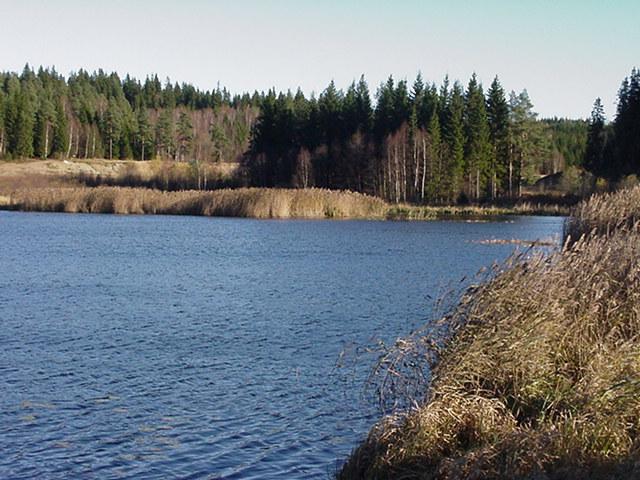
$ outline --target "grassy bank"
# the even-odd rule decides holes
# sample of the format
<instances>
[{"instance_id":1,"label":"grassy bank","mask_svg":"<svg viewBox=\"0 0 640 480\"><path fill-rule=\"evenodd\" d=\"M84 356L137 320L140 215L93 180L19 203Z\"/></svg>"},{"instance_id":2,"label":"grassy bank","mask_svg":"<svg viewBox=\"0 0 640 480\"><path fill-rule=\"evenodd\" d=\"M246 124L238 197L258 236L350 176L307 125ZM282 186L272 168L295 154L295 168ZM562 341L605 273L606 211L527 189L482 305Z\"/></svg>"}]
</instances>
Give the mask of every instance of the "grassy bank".
<instances>
[{"instance_id":1,"label":"grassy bank","mask_svg":"<svg viewBox=\"0 0 640 480\"><path fill-rule=\"evenodd\" d=\"M435 329L447 338L419 335L401 340L384 361L393 368L394 385L403 380L402 368L417 364L433 372L427 394L411 411L384 417L352 455L337 476L342 479L370 478L471 479L508 478L531 479L640 478L640 247L640 229L637 222L640 188L590 200L580 206L566 228L576 241L551 257L533 256L520 257L492 279L466 294L459 305Z\"/></svg>"}]
</instances>

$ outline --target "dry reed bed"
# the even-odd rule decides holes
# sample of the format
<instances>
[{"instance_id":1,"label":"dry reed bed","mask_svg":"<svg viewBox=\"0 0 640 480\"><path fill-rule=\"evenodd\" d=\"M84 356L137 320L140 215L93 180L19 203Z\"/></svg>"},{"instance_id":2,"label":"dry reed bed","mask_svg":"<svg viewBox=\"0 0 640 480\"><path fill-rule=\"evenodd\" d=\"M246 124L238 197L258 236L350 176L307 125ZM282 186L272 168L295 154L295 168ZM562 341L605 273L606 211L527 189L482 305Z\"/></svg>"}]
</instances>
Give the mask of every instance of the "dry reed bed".
<instances>
[{"instance_id":1,"label":"dry reed bed","mask_svg":"<svg viewBox=\"0 0 640 480\"><path fill-rule=\"evenodd\" d=\"M594 195L588 200L578 205L565 225L565 238L570 237L575 240L586 234L593 232L597 234L607 235L623 227L633 227L640 219L640 185L630 189L608 194Z\"/></svg>"},{"instance_id":2,"label":"dry reed bed","mask_svg":"<svg viewBox=\"0 0 640 480\"><path fill-rule=\"evenodd\" d=\"M570 212L570 208L566 206L558 204L549 204L522 202L510 207L490 206L423 206L401 205L390 207L387 214L387 219L398 220L431 220L453 218L477 218L498 217L512 215L533 215L556 216L567 216Z\"/></svg>"},{"instance_id":3,"label":"dry reed bed","mask_svg":"<svg viewBox=\"0 0 640 480\"><path fill-rule=\"evenodd\" d=\"M9 195L8 207L26 211L47 211L77 213L156 214L223 216L262 218L383 218L387 206L382 200L353 192L316 189L299 190L289 189L257 189L251 188L227 190L166 192L148 189L115 187L48 188L16 190Z\"/></svg>"},{"instance_id":4,"label":"dry reed bed","mask_svg":"<svg viewBox=\"0 0 640 480\"><path fill-rule=\"evenodd\" d=\"M593 199L580 207L582 228L608 235L591 234L547 258L540 255L521 256L492 279L467 293L455 310L441 321L451 334L444 347L429 334L402 340L384 361L394 369L389 376L395 384L403 382L402 369L414 368L418 361L434 369L426 398L411 412L386 416L352 455L337 477L344 479L366 478L475 479L504 478L539 479L640 478L640 230L632 225L640 190L635 190Z\"/></svg>"}]
</instances>

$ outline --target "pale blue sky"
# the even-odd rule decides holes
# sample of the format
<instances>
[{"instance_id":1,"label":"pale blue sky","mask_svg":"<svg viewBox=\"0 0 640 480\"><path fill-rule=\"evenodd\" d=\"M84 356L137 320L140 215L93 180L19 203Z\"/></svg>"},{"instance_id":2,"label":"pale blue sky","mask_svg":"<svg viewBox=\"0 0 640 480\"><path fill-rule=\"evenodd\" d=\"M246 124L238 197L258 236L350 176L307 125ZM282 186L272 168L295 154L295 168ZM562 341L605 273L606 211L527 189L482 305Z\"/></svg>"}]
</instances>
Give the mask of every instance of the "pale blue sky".
<instances>
[{"instance_id":1,"label":"pale blue sky","mask_svg":"<svg viewBox=\"0 0 640 480\"><path fill-rule=\"evenodd\" d=\"M219 1L215 0L0 0L0 70L21 70L24 64L54 66L65 75L80 68L113 70L143 78L150 73L210 90L219 82L234 92L302 87L305 92L322 91L332 78L342 88L364 73L373 91L389 74L412 81L419 69L427 80L440 83L445 74L466 83L473 70L487 86L497 73L507 91L527 88L537 111L544 116L588 117L594 97L602 96L608 117L613 117L615 95L621 81L634 66L640 66L640 0L510 0L463 1L254 0Z\"/></svg>"}]
</instances>

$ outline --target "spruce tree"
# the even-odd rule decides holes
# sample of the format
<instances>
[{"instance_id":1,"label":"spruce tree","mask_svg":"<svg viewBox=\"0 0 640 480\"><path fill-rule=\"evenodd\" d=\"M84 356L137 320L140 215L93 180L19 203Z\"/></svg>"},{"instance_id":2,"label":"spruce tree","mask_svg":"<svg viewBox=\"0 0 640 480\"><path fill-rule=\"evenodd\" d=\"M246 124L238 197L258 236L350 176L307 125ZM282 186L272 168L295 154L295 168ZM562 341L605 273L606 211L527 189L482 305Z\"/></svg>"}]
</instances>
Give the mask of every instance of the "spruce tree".
<instances>
[{"instance_id":1,"label":"spruce tree","mask_svg":"<svg viewBox=\"0 0 640 480\"><path fill-rule=\"evenodd\" d=\"M35 110L31 98L24 87L17 98L17 113L15 119L14 129L13 133L14 137L14 155L20 158L28 158L33 156L34 152L33 145L35 118Z\"/></svg>"},{"instance_id":2,"label":"spruce tree","mask_svg":"<svg viewBox=\"0 0 640 480\"><path fill-rule=\"evenodd\" d=\"M153 136L148 114L146 108L141 106L138 111L136 119L137 120L136 137L136 144L140 160L146 160L153 148Z\"/></svg>"},{"instance_id":3,"label":"spruce tree","mask_svg":"<svg viewBox=\"0 0 640 480\"><path fill-rule=\"evenodd\" d=\"M173 145L173 117L171 111L165 109L161 112L156 125L155 134L156 155L160 158L170 159L172 155Z\"/></svg>"},{"instance_id":4,"label":"spruce tree","mask_svg":"<svg viewBox=\"0 0 640 480\"><path fill-rule=\"evenodd\" d=\"M185 156L190 153L193 139L193 125L187 112L181 112L179 117L177 129L178 139L178 154L180 161L185 161Z\"/></svg>"},{"instance_id":5,"label":"spruce tree","mask_svg":"<svg viewBox=\"0 0 640 480\"><path fill-rule=\"evenodd\" d=\"M53 131L52 148L54 153L64 157L67 153L69 148L68 122L64 107L60 101L57 101L55 107L55 121Z\"/></svg>"},{"instance_id":6,"label":"spruce tree","mask_svg":"<svg viewBox=\"0 0 640 480\"><path fill-rule=\"evenodd\" d=\"M34 151L35 155L43 159L45 159L49 157L51 150L53 128L55 120L55 110L51 101L47 97L40 99L40 104L36 114L34 132Z\"/></svg>"},{"instance_id":7,"label":"spruce tree","mask_svg":"<svg viewBox=\"0 0 640 480\"><path fill-rule=\"evenodd\" d=\"M509 108L504 91L499 81L497 75L493 81L487 94L487 114L490 131L490 136L492 147L492 154L490 160L490 173L491 195L493 199L507 187L506 181L509 161Z\"/></svg>"},{"instance_id":8,"label":"spruce tree","mask_svg":"<svg viewBox=\"0 0 640 480\"><path fill-rule=\"evenodd\" d=\"M6 96L3 90L0 87L0 158L3 158L5 153L6 139L5 116L6 102L5 98Z\"/></svg>"},{"instance_id":9,"label":"spruce tree","mask_svg":"<svg viewBox=\"0 0 640 480\"><path fill-rule=\"evenodd\" d=\"M605 120L604 109L600 98L597 98L594 103L589 122L588 129L587 144L584 161L584 167L596 176L606 176L607 172L603 161L604 157L605 143L605 137L604 133L605 125Z\"/></svg>"},{"instance_id":10,"label":"spruce tree","mask_svg":"<svg viewBox=\"0 0 640 480\"><path fill-rule=\"evenodd\" d=\"M631 173L640 174L640 70L633 69L630 76L624 80L618 94L618 107L614 126L615 138L615 144L616 176L626 175Z\"/></svg>"},{"instance_id":11,"label":"spruce tree","mask_svg":"<svg viewBox=\"0 0 640 480\"><path fill-rule=\"evenodd\" d=\"M119 141L122 133L122 118L120 110L116 101L114 98L110 98L109 101L108 106L103 118L103 134L106 144L106 150L108 153L108 157L111 161L116 156L118 156Z\"/></svg>"},{"instance_id":12,"label":"spruce tree","mask_svg":"<svg viewBox=\"0 0 640 480\"><path fill-rule=\"evenodd\" d=\"M481 86L477 81L476 75L474 73L468 85L465 101L465 133L466 137L465 150L465 165L469 196L477 200L480 198L489 168L491 151L489 125L486 111L484 94Z\"/></svg>"},{"instance_id":13,"label":"spruce tree","mask_svg":"<svg viewBox=\"0 0 640 480\"><path fill-rule=\"evenodd\" d=\"M429 182L427 190L428 194L428 198L432 201L442 201L447 195L446 189L442 179L445 174L443 170L442 159L441 132L438 112L434 110L428 125L429 143L429 149L428 154L432 168Z\"/></svg>"},{"instance_id":14,"label":"spruce tree","mask_svg":"<svg viewBox=\"0 0 640 480\"><path fill-rule=\"evenodd\" d=\"M448 99L443 109L444 111L442 117L444 121L440 123L447 149L447 156L448 160L445 167L447 182L446 189L446 201L451 202L457 201L458 197L461 192L462 180L464 169L464 147L465 143L464 124L464 95L462 87L459 82L455 82L450 95L446 89L441 89L441 103L443 98L442 95L446 95Z\"/></svg>"}]
</instances>

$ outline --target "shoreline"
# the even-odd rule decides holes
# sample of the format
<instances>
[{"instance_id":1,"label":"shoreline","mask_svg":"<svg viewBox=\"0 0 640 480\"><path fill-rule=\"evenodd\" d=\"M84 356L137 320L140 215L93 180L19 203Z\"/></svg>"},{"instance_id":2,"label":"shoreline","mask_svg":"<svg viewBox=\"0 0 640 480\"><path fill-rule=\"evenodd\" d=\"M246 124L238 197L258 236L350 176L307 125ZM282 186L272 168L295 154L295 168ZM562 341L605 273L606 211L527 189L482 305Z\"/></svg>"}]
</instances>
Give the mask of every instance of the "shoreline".
<instances>
[{"instance_id":1,"label":"shoreline","mask_svg":"<svg viewBox=\"0 0 640 480\"><path fill-rule=\"evenodd\" d=\"M142 214L161 215L182 215L268 219L353 219L399 221L472 220L489 220L521 215L540 216L565 216L569 214L569 207L554 204L550 205L524 203L510 207L482 206L422 206L389 204L378 198L354 192L319 189L242 188L205 191L187 190L170 192L136 187L90 187L58 186L39 188L24 188L9 192L0 192L0 210L78 213Z\"/></svg>"},{"instance_id":2,"label":"shoreline","mask_svg":"<svg viewBox=\"0 0 640 480\"><path fill-rule=\"evenodd\" d=\"M614 478L634 480L640 475L640 419L637 414L640 408L640 318L636 309L640 291L640 187L594 197L580 204L565 222L564 248L550 255L519 255L494 270L495 275L468 290L457 306L408 337L398 339L374 367L373 386L382 398L388 394L394 401L414 406L406 410L387 411L355 449L335 475L340 480L367 478L428 478L481 480L499 478L544 479ZM410 394L417 378L428 378L417 391L420 397Z\"/></svg>"},{"instance_id":3,"label":"shoreline","mask_svg":"<svg viewBox=\"0 0 640 480\"><path fill-rule=\"evenodd\" d=\"M235 185L236 164L215 164L208 185L218 188L197 190L197 185L193 186L188 164L175 162L90 159L56 160L27 159L0 162L0 209L4 210L83 213L159 214L260 218L362 219L401 221L460 220L490 220L515 215L538 215L567 216L571 211L571 202L561 197L545 196L525 197L511 204L493 205L418 205L389 203L377 197L350 191L313 188L301 189L279 188L248 188Z\"/></svg>"}]
</instances>

